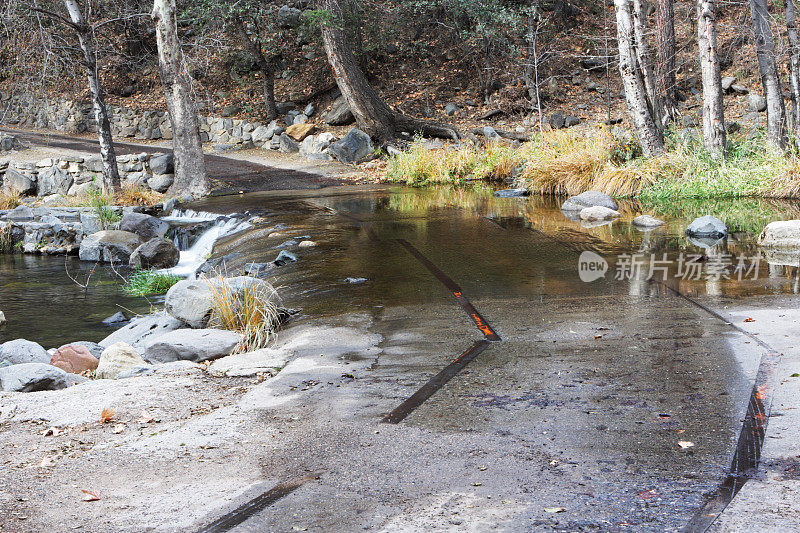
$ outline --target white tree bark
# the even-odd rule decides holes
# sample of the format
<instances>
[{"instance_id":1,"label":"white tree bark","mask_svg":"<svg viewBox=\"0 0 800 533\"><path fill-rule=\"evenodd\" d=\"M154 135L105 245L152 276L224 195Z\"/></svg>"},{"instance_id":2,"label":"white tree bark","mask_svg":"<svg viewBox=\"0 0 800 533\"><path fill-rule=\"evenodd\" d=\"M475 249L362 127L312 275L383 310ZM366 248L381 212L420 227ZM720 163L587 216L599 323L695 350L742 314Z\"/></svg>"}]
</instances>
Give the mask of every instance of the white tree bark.
<instances>
[{"instance_id":1,"label":"white tree bark","mask_svg":"<svg viewBox=\"0 0 800 533\"><path fill-rule=\"evenodd\" d=\"M198 117L191 94L190 78L187 72L178 36L175 9L175 0L155 0L152 15L156 23L156 31L160 76L164 89L173 135L173 150L175 162L175 177L173 185L168 192L173 195L188 194L199 196L206 194L209 189L200 134Z\"/></svg>"},{"instance_id":2,"label":"white tree bark","mask_svg":"<svg viewBox=\"0 0 800 533\"><path fill-rule=\"evenodd\" d=\"M721 70L717 50L716 9L714 0L697 0L698 34L698 42L701 67L701 75L703 91L703 134L705 147L714 158L724 157L727 143L723 99L723 91L721 83Z\"/></svg>"},{"instance_id":3,"label":"white tree bark","mask_svg":"<svg viewBox=\"0 0 800 533\"><path fill-rule=\"evenodd\" d=\"M631 0L614 0L616 13L618 42L620 55L619 67L625 91L627 105L645 156L649 157L661 155L664 151L664 143L663 138L648 104L648 97L643 74L639 66L637 58L637 42L632 17Z\"/></svg>"},{"instance_id":4,"label":"white tree bark","mask_svg":"<svg viewBox=\"0 0 800 533\"><path fill-rule=\"evenodd\" d=\"M636 61L642 77L648 104L648 108L658 129L663 133L663 128L661 116L661 106L656 87L656 82L648 39L647 4L646 0L633 0L633 21L635 41Z\"/></svg>"},{"instance_id":5,"label":"white tree bark","mask_svg":"<svg viewBox=\"0 0 800 533\"><path fill-rule=\"evenodd\" d=\"M790 85L793 104L792 109L790 125L790 130L794 138L796 139L800 130L800 39L798 35L798 31L796 19L796 8L793 0L786 0L786 22L788 37L790 48Z\"/></svg>"},{"instance_id":6,"label":"white tree bark","mask_svg":"<svg viewBox=\"0 0 800 533\"><path fill-rule=\"evenodd\" d=\"M63 0L79 39L79 43L83 54L89 89L92 97L93 108L97 125L97 130L103 167L103 188L105 192L114 193L120 189L120 177L118 169L108 113L104 100L104 95L98 72L96 52L91 28L84 18L77 0Z\"/></svg>"},{"instance_id":7,"label":"white tree bark","mask_svg":"<svg viewBox=\"0 0 800 533\"><path fill-rule=\"evenodd\" d=\"M754 33L756 38L758 64L767 103L767 132L770 143L781 150L785 150L787 146L785 109L776 60L774 39L770 26L769 15L766 0L750 0L750 8Z\"/></svg>"}]
</instances>

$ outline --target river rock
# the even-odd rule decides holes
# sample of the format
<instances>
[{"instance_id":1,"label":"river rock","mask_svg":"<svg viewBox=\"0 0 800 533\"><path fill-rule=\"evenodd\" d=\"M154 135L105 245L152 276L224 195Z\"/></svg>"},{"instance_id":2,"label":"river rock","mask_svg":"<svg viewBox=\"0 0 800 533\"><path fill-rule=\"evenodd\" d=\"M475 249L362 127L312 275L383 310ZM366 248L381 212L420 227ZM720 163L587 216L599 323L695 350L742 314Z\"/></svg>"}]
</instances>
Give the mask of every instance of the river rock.
<instances>
[{"instance_id":1,"label":"river rock","mask_svg":"<svg viewBox=\"0 0 800 533\"><path fill-rule=\"evenodd\" d=\"M180 254L173 242L167 239L157 237L147 241L134 250L130 257L129 264L131 268L147 270L148 269L153 269L172 268L178 264Z\"/></svg>"},{"instance_id":2,"label":"river rock","mask_svg":"<svg viewBox=\"0 0 800 533\"><path fill-rule=\"evenodd\" d=\"M147 341L159 335L185 327L185 324L176 318L161 314L163 315L148 315L135 318L128 324L108 336L98 344L105 349L113 344L122 342L130 345L139 350L143 350Z\"/></svg>"},{"instance_id":3,"label":"river rock","mask_svg":"<svg viewBox=\"0 0 800 533\"><path fill-rule=\"evenodd\" d=\"M286 128L286 134L296 141L300 142L310 135L315 131L316 127L314 124L303 123L299 123L295 122L294 124Z\"/></svg>"},{"instance_id":4,"label":"river rock","mask_svg":"<svg viewBox=\"0 0 800 533\"><path fill-rule=\"evenodd\" d=\"M341 163L351 164L355 163L363 159L372 154L373 150L373 146L369 135L357 128L352 128L343 138L331 144L326 151Z\"/></svg>"},{"instance_id":5,"label":"river rock","mask_svg":"<svg viewBox=\"0 0 800 533\"><path fill-rule=\"evenodd\" d=\"M59 349L67 346L74 345L79 345L86 348L90 353L94 357L98 359L102 353L104 347L97 343L92 342L88 341L76 341L71 343L63 345Z\"/></svg>"},{"instance_id":6,"label":"river rock","mask_svg":"<svg viewBox=\"0 0 800 533\"><path fill-rule=\"evenodd\" d=\"M152 239L162 237L166 234L170 227L168 223L156 217L140 213L127 213L122 218L119 225L120 230L137 234L143 241L148 241Z\"/></svg>"},{"instance_id":7,"label":"river rock","mask_svg":"<svg viewBox=\"0 0 800 533\"><path fill-rule=\"evenodd\" d=\"M162 174L160 175L155 175L151 177L147 180L147 184L150 189L157 192L161 193L165 193L174 182L174 174Z\"/></svg>"},{"instance_id":8,"label":"river rock","mask_svg":"<svg viewBox=\"0 0 800 533\"><path fill-rule=\"evenodd\" d=\"M748 94L746 99L748 110L755 112L764 112L767 108L767 104L765 99L763 96L753 93Z\"/></svg>"},{"instance_id":9,"label":"river rock","mask_svg":"<svg viewBox=\"0 0 800 533\"><path fill-rule=\"evenodd\" d=\"M694 219L687 228L685 234L691 237L709 237L714 239L718 239L727 235L727 227L722 221L710 215L705 216Z\"/></svg>"},{"instance_id":10,"label":"river rock","mask_svg":"<svg viewBox=\"0 0 800 533\"><path fill-rule=\"evenodd\" d=\"M587 207L601 206L616 211L618 207L615 201L607 194L597 191L586 191L575 196L568 198L560 208L564 211L580 211Z\"/></svg>"},{"instance_id":11,"label":"river rock","mask_svg":"<svg viewBox=\"0 0 800 533\"><path fill-rule=\"evenodd\" d=\"M127 322L128 320L126 316L122 312L118 312L102 320L103 325L115 325Z\"/></svg>"},{"instance_id":12,"label":"river rock","mask_svg":"<svg viewBox=\"0 0 800 533\"><path fill-rule=\"evenodd\" d=\"M55 166L53 166L38 174L37 181L37 196L45 196L53 194L58 194L66 196L75 179L68 173Z\"/></svg>"},{"instance_id":13,"label":"river rock","mask_svg":"<svg viewBox=\"0 0 800 533\"><path fill-rule=\"evenodd\" d=\"M234 348L242 339L242 335L232 331L213 329L195 329L191 330L183 329L164 334L150 341L145 349L144 358L150 362L164 363L173 361L184 360L200 362L230 355Z\"/></svg>"},{"instance_id":14,"label":"river rock","mask_svg":"<svg viewBox=\"0 0 800 533\"><path fill-rule=\"evenodd\" d=\"M126 372L135 367L147 364L136 349L130 345L122 342L117 342L107 347L101 355L95 374L96 378L101 379L114 379L121 373Z\"/></svg>"},{"instance_id":15,"label":"river rock","mask_svg":"<svg viewBox=\"0 0 800 533\"><path fill-rule=\"evenodd\" d=\"M498 198L505 198L524 197L530 195L530 190L523 188L516 188L514 189L509 189L499 190L494 192L494 196Z\"/></svg>"},{"instance_id":16,"label":"river rock","mask_svg":"<svg viewBox=\"0 0 800 533\"><path fill-rule=\"evenodd\" d=\"M582 209L579 214L581 220L589 221L590 222L612 220L622 215L618 211L602 206L593 206Z\"/></svg>"},{"instance_id":17,"label":"river rock","mask_svg":"<svg viewBox=\"0 0 800 533\"><path fill-rule=\"evenodd\" d=\"M283 153L297 153L299 150L299 144L292 138L286 134L281 134L278 138L278 150Z\"/></svg>"},{"instance_id":18,"label":"river rock","mask_svg":"<svg viewBox=\"0 0 800 533\"><path fill-rule=\"evenodd\" d=\"M736 83L736 77L730 76L726 76L721 79L721 86L724 91L729 91L734 83Z\"/></svg>"},{"instance_id":19,"label":"river rock","mask_svg":"<svg viewBox=\"0 0 800 533\"><path fill-rule=\"evenodd\" d=\"M657 227L662 225L666 222L663 221L648 215L639 215L633 219L632 224L637 227L650 228Z\"/></svg>"},{"instance_id":20,"label":"river rock","mask_svg":"<svg viewBox=\"0 0 800 533\"><path fill-rule=\"evenodd\" d=\"M1 310L0 313L0 326L4 325L6 322L7 321L5 315Z\"/></svg>"},{"instance_id":21,"label":"river rock","mask_svg":"<svg viewBox=\"0 0 800 533\"><path fill-rule=\"evenodd\" d=\"M82 240L79 250L79 259L86 261L100 261L104 262L124 265L129 263L131 254L142 244L140 237L134 233L126 231L116 230L105 230L89 235Z\"/></svg>"},{"instance_id":22,"label":"river rock","mask_svg":"<svg viewBox=\"0 0 800 533\"><path fill-rule=\"evenodd\" d=\"M82 372L95 370L98 366L99 361L90 351L87 347L77 344L70 344L57 349L50 360L50 364L63 370L68 373L81 374Z\"/></svg>"},{"instance_id":23,"label":"river rock","mask_svg":"<svg viewBox=\"0 0 800 533\"><path fill-rule=\"evenodd\" d=\"M3 192L20 195L23 196L35 194L36 190L36 184L32 179L10 168L5 171L3 178Z\"/></svg>"},{"instance_id":24,"label":"river rock","mask_svg":"<svg viewBox=\"0 0 800 533\"><path fill-rule=\"evenodd\" d=\"M8 360L12 365L28 363L50 363L50 356L44 348L37 343L23 339L16 339L3 343L0 347L0 360Z\"/></svg>"},{"instance_id":25,"label":"river rock","mask_svg":"<svg viewBox=\"0 0 800 533\"><path fill-rule=\"evenodd\" d=\"M766 248L788 250L800 250L800 220L790 220L786 221L777 221L769 223L762 232L758 239L758 244Z\"/></svg>"},{"instance_id":26,"label":"river rock","mask_svg":"<svg viewBox=\"0 0 800 533\"><path fill-rule=\"evenodd\" d=\"M174 158L173 154L167 153L165 154L155 155L149 160L149 164L152 174L159 175L170 174L174 173Z\"/></svg>"},{"instance_id":27,"label":"river rock","mask_svg":"<svg viewBox=\"0 0 800 533\"><path fill-rule=\"evenodd\" d=\"M45 363L23 363L0 368L0 390L8 392L31 392L62 389L70 386L71 382L69 374L62 369Z\"/></svg>"},{"instance_id":28,"label":"river rock","mask_svg":"<svg viewBox=\"0 0 800 533\"><path fill-rule=\"evenodd\" d=\"M330 125L335 126L342 126L351 124L355 122L355 118L351 111L347 102L344 96L339 96L333 103L330 111L325 116L325 122Z\"/></svg>"}]
</instances>

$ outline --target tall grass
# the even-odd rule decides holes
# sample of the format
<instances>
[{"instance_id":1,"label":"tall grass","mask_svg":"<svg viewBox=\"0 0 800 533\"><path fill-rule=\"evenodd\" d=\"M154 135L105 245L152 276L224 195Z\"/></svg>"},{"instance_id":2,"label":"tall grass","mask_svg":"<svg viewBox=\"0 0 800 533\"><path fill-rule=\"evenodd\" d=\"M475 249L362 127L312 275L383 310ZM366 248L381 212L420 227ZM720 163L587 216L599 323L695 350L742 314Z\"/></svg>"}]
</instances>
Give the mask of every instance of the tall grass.
<instances>
[{"instance_id":1,"label":"tall grass","mask_svg":"<svg viewBox=\"0 0 800 533\"><path fill-rule=\"evenodd\" d=\"M126 293L134 296L145 297L143 296L164 294L175 284L182 279L178 276L173 274L161 273L150 270L141 270L134 273L127 279L123 289Z\"/></svg>"},{"instance_id":2,"label":"tall grass","mask_svg":"<svg viewBox=\"0 0 800 533\"><path fill-rule=\"evenodd\" d=\"M211 322L213 326L242 333L243 339L234 350L234 353L244 353L265 347L279 328L281 315L278 294L272 285L263 280L239 278L236 284L221 275L207 281L212 294L213 308Z\"/></svg>"},{"instance_id":3,"label":"tall grass","mask_svg":"<svg viewBox=\"0 0 800 533\"><path fill-rule=\"evenodd\" d=\"M19 194L15 192L0 191L0 209L4 210L7 209L12 209L18 207L21 203L21 198Z\"/></svg>"}]
</instances>

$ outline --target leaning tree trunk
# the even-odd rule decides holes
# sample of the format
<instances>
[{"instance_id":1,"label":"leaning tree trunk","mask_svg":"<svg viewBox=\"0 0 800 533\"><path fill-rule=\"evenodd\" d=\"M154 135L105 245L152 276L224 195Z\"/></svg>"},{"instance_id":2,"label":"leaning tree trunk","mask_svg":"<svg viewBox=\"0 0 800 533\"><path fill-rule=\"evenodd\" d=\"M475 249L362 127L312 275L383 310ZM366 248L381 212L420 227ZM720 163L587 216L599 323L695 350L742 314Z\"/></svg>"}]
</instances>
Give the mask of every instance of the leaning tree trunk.
<instances>
[{"instance_id":1,"label":"leaning tree trunk","mask_svg":"<svg viewBox=\"0 0 800 533\"><path fill-rule=\"evenodd\" d=\"M263 76L263 85L264 101L266 109L266 114L265 118L268 122L278 117L278 114L275 98L274 84L274 70L270 61L265 57L261 48L248 34L241 20L237 17L232 21L239 38L255 62Z\"/></svg>"},{"instance_id":2,"label":"leaning tree trunk","mask_svg":"<svg viewBox=\"0 0 800 533\"><path fill-rule=\"evenodd\" d=\"M662 124L660 115L661 107L657 93L656 86L655 77L651 60L650 48L648 43L647 32L647 5L646 0L633 0L633 21L635 41L636 60L643 79L649 110L658 129L662 131Z\"/></svg>"},{"instance_id":3,"label":"leaning tree trunk","mask_svg":"<svg viewBox=\"0 0 800 533\"><path fill-rule=\"evenodd\" d=\"M705 147L714 158L724 157L726 149L726 134L720 64L717 51L716 9L714 0L697 0L698 42L701 65L701 72L703 92L703 131Z\"/></svg>"},{"instance_id":4,"label":"leaning tree trunk","mask_svg":"<svg viewBox=\"0 0 800 533\"><path fill-rule=\"evenodd\" d=\"M83 54L88 83L92 99L93 108L97 125L97 130L103 169L103 191L114 194L119 191L121 183L111 131L110 122L97 67L96 54L91 27L86 23L77 0L64 0L64 2L79 39L79 44Z\"/></svg>"},{"instance_id":5,"label":"leaning tree trunk","mask_svg":"<svg viewBox=\"0 0 800 533\"><path fill-rule=\"evenodd\" d=\"M754 33L756 38L758 64L767 103L767 130L770 143L781 150L785 150L787 146L785 109L776 60L774 40L770 26L769 15L766 0L750 0L750 8Z\"/></svg>"},{"instance_id":6,"label":"leaning tree trunk","mask_svg":"<svg viewBox=\"0 0 800 533\"><path fill-rule=\"evenodd\" d=\"M790 63L789 67L791 92L793 104L792 108L790 129L794 138L796 139L800 130L800 40L797 27L794 0L786 0L786 23L790 48Z\"/></svg>"},{"instance_id":7,"label":"leaning tree trunk","mask_svg":"<svg viewBox=\"0 0 800 533\"><path fill-rule=\"evenodd\" d=\"M198 116L191 96L190 79L186 70L178 36L175 9L175 0L155 0L152 15L156 23L156 31L160 76L165 92L165 98L172 128L175 175L173 184L168 192L173 195L188 194L199 196L206 194L209 189L200 135Z\"/></svg>"},{"instance_id":8,"label":"leaning tree trunk","mask_svg":"<svg viewBox=\"0 0 800 533\"><path fill-rule=\"evenodd\" d=\"M393 111L369 83L359 67L345 34L342 10L339 0L319 0L319 6L330 15L322 24L322 35L324 47L338 86L356 120L358 126L370 136L380 142L389 142L395 138L399 132L420 133L428 136L458 139L458 133L451 127L433 122L416 119Z\"/></svg>"},{"instance_id":9,"label":"leaning tree trunk","mask_svg":"<svg viewBox=\"0 0 800 533\"><path fill-rule=\"evenodd\" d=\"M631 118L638 135L645 156L649 157L661 155L664 151L664 140L649 107L643 74L638 67L636 48L636 39L633 24L631 9L631 0L614 0L616 14L619 51L619 68L625 90L626 100Z\"/></svg>"},{"instance_id":10,"label":"leaning tree trunk","mask_svg":"<svg viewBox=\"0 0 800 533\"><path fill-rule=\"evenodd\" d=\"M661 100L663 116L667 119L673 119L677 116L676 101L676 91L677 87L676 76L676 58L677 50L675 34L674 13L674 0L656 0L657 42L657 64L656 83L657 91Z\"/></svg>"}]
</instances>

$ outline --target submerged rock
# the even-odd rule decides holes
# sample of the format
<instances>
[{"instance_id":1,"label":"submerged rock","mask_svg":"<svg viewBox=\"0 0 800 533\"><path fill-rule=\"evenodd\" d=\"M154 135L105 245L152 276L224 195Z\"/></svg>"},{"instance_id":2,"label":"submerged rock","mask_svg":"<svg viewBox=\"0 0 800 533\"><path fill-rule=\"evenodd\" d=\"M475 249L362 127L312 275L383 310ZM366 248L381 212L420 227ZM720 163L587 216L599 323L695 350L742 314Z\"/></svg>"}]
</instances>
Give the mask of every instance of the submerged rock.
<instances>
[{"instance_id":1,"label":"submerged rock","mask_svg":"<svg viewBox=\"0 0 800 533\"><path fill-rule=\"evenodd\" d=\"M523 188L515 188L513 189L509 189L499 190L494 192L494 196L498 198L505 198L524 197L530 195L530 190Z\"/></svg>"},{"instance_id":2,"label":"submerged rock","mask_svg":"<svg viewBox=\"0 0 800 533\"><path fill-rule=\"evenodd\" d=\"M618 207L615 201L607 194L597 191L587 191L578 195L568 198L560 208L564 211L579 211L587 207L601 206L616 211Z\"/></svg>"},{"instance_id":3,"label":"submerged rock","mask_svg":"<svg viewBox=\"0 0 800 533\"><path fill-rule=\"evenodd\" d=\"M137 366L145 365L146 361L142 358L137 350L131 345L121 342L117 342L106 348L101 355L95 374L98 379L114 379L120 374L128 371Z\"/></svg>"},{"instance_id":4,"label":"submerged rock","mask_svg":"<svg viewBox=\"0 0 800 533\"><path fill-rule=\"evenodd\" d=\"M789 250L800 250L800 220L790 220L786 221L777 221L769 223L762 232L758 239L759 245L767 248Z\"/></svg>"},{"instance_id":5,"label":"submerged rock","mask_svg":"<svg viewBox=\"0 0 800 533\"><path fill-rule=\"evenodd\" d=\"M718 239L725 236L728 233L726 225L719 219L709 215L696 218L690 224L685 231L686 235L694 237L709 237Z\"/></svg>"},{"instance_id":6,"label":"submerged rock","mask_svg":"<svg viewBox=\"0 0 800 533\"><path fill-rule=\"evenodd\" d=\"M160 336L149 342L144 354L145 359L151 362L163 363L182 360L198 362L220 358L231 354L234 348L242 339L242 335L232 331L213 329L185 329L171 332Z\"/></svg>"},{"instance_id":7,"label":"submerged rock","mask_svg":"<svg viewBox=\"0 0 800 533\"><path fill-rule=\"evenodd\" d=\"M602 206L594 206L592 207L588 207L581 210L579 215L581 220L590 221L588 222L612 220L622 215L618 211Z\"/></svg>"},{"instance_id":8,"label":"submerged rock","mask_svg":"<svg viewBox=\"0 0 800 533\"><path fill-rule=\"evenodd\" d=\"M90 351L87 347L77 344L73 344L63 346L57 349L50 360L50 364L63 370L69 373L79 374L86 371L92 371L97 369L99 361Z\"/></svg>"},{"instance_id":9,"label":"submerged rock","mask_svg":"<svg viewBox=\"0 0 800 533\"><path fill-rule=\"evenodd\" d=\"M22 363L0 368L0 390L11 392L31 392L49 390L56 390L66 388L76 381L71 379L68 373L61 369L46 363Z\"/></svg>"},{"instance_id":10,"label":"submerged rock","mask_svg":"<svg viewBox=\"0 0 800 533\"><path fill-rule=\"evenodd\" d=\"M649 215L639 215L633 219L632 224L635 226L645 228L652 228L660 226L666 223L665 222Z\"/></svg>"},{"instance_id":11,"label":"submerged rock","mask_svg":"<svg viewBox=\"0 0 800 533\"><path fill-rule=\"evenodd\" d=\"M102 321L103 324L108 325L114 325L123 323L128 321L126 316L121 312L118 312L108 317Z\"/></svg>"},{"instance_id":12,"label":"submerged rock","mask_svg":"<svg viewBox=\"0 0 800 533\"><path fill-rule=\"evenodd\" d=\"M0 360L7 360L13 365L29 363L50 363L50 356L44 348L37 343L23 339L16 339L3 343L0 347Z\"/></svg>"}]
</instances>

